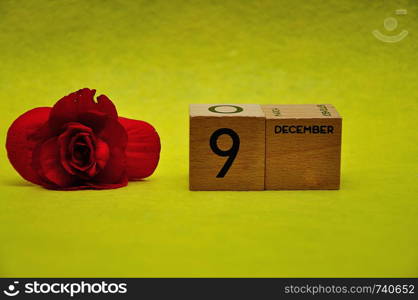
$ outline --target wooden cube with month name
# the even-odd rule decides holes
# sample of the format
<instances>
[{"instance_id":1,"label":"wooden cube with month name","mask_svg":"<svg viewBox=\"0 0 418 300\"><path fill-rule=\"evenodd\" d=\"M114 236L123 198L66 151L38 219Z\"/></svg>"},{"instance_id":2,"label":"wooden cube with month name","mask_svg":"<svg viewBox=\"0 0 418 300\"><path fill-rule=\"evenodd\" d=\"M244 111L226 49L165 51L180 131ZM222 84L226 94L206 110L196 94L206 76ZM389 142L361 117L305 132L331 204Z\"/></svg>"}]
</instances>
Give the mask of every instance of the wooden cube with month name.
<instances>
[{"instance_id":1,"label":"wooden cube with month name","mask_svg":"<svg viewBox=\"0 0 418 300\"><path fill-rule=\"evenodd\" d=\"M262 105L263 110L266 116L266 159L265 188L270 190L289 189L340 189L340 164L342 119L334 107L329 104L316 105L312 104L304 104L302 105Z\"/></svg>"},{"instance_id":2,"label":"wooden cube with month name","mask_svg":"<svg viewBox=\"0 0 418 300\"><path fill-rule=\"evenodd\" d=\"M265 157L265 116L260 105L250 104L191 104L190 109L190 129L189 178L190 190L264 190Z\"/></svg>"}]
</instances>

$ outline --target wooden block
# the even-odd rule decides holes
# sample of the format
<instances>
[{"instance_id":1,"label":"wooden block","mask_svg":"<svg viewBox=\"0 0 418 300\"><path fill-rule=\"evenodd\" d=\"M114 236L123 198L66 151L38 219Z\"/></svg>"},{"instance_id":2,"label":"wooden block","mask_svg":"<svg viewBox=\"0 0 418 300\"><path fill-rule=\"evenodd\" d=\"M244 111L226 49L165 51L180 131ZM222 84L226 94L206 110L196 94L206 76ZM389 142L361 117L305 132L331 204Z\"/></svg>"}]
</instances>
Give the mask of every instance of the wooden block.
<instances>
[{"instance_id":1,"label":"wooden block","mask_svg":"<svg viewBox=\"0 0 418 300\"><path fill-rule=\"evenodd\" d=\"M265 183L266 189L339 189L340 183L340 164L342 119L334 107L330 104L318 105L263 105L262 107L266 115L266 174Z\"/></svg>"},{"instance_id":2,"label":"wooden block","mask_svg":"<svg viewBox=\"0 0 418 300\"><path fill-rule=\"evenodd\" d=\"M190 147L189 176L190 190L264 190L265 155L265 116L260 105L246 104L191 104L190 109Z\"/></svg>"}]
</instances>

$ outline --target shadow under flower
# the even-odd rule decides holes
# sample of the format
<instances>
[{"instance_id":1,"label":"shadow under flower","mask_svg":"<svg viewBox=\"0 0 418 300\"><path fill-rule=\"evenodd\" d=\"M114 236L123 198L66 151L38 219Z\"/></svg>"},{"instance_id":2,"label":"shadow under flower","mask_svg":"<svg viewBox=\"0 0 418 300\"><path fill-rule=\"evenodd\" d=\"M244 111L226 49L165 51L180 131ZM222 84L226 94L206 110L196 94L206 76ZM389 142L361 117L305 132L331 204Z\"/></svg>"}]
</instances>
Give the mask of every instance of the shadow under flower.
<instances>
[{"instance_id":1,"label":"shadow under flower","mask_svg":"<svg viewBox=\"0 0 418 300\"><path fill-rule=\"evenodd\" d=\"M1 179L0 182L2 185L12 187L34 187L35 185L31 183L21 179L17 178L8 178L4 179Z\"/></svg>"}]
</instances>

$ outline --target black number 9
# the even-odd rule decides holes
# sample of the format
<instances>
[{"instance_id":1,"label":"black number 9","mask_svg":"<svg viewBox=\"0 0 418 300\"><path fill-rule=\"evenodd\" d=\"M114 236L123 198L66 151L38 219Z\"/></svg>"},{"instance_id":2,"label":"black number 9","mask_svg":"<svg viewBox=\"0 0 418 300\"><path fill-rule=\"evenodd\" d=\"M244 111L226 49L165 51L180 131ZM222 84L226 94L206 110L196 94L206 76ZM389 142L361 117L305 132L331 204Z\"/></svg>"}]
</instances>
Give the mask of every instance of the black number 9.
<instances>
[{"instance_id":1,"label":"black number 9","mask_svg":"<svg viewBox=\"0 0 418 300\"><path fill-rule=\"evenodd\" d=\"M211 135L210 140L210 146L213 152L218 155L224 157L229 157L222 168L219 172L216 177L218 178L222 178L226 175L238 153L240 144L240 139L237 133L231 129L227 128L222 128L217 130ZM219 137L225 134L230 136L232 140L232 145L230 149L226 150L222 150L218 147L217 142Z\"/></svg>"}]
</instances>

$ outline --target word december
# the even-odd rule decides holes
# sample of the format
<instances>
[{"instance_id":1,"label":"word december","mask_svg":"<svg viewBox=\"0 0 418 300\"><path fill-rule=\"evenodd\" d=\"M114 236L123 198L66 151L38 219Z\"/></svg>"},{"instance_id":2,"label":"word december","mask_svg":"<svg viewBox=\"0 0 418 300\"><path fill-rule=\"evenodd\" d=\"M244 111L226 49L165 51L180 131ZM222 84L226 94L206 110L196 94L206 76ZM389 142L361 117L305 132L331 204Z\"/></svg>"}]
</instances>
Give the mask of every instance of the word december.
<instances>
[{"instance_id":1,"label":"word december","mask_svg":"<svg viewBox=\"0 0 418 300\"><path fill-rule=\"evenodd\" d=\"M314 134L333 134L334 128L332 125L313 125L309 126L301 125L276 125L275 128L275 133L278 134L307 134L305 133Z\"/></svg>"}]
</instances>

